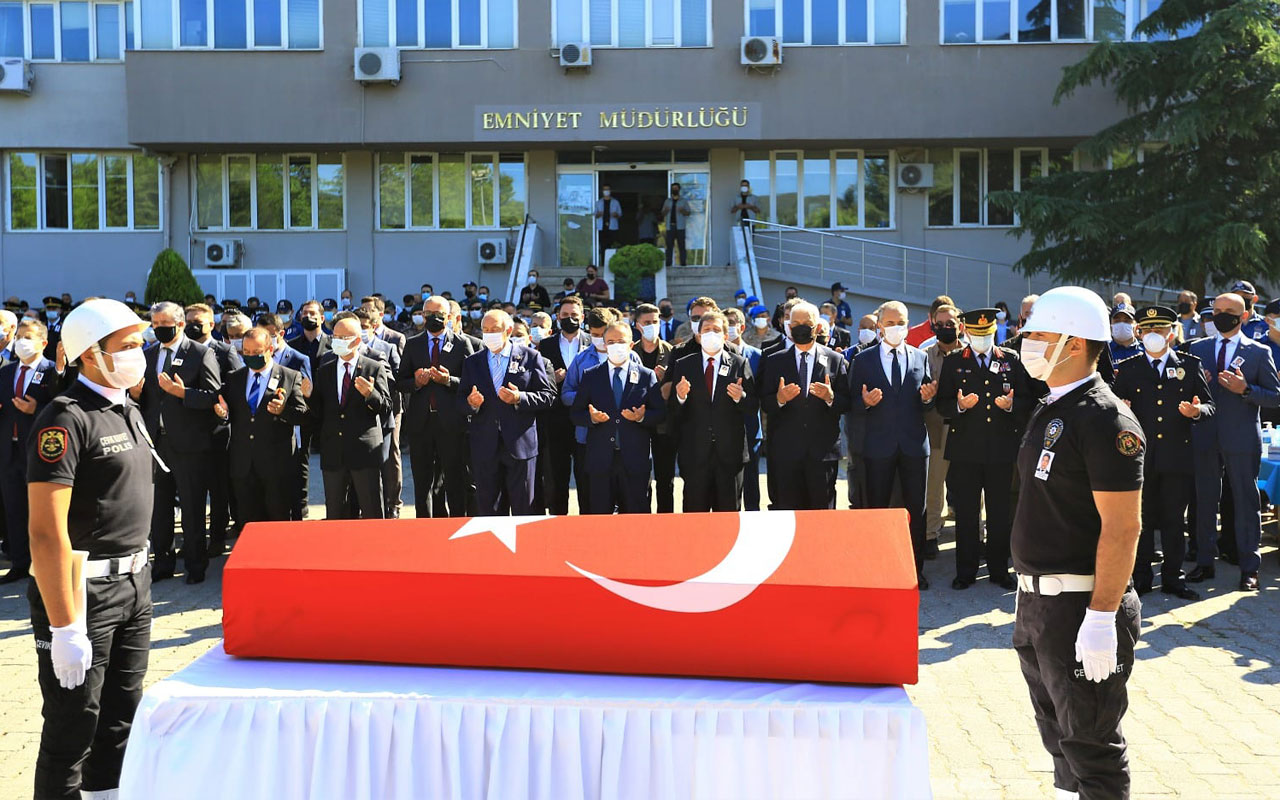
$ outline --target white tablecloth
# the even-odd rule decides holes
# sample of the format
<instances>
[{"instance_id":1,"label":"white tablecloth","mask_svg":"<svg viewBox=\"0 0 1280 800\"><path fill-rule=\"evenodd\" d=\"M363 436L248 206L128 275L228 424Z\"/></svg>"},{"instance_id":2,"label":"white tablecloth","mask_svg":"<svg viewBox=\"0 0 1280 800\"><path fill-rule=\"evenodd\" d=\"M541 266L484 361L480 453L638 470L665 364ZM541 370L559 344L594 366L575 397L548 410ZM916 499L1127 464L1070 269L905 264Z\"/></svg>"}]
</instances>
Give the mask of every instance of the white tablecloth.
<instances>
[{"instance_id":1,"label":"white tablecloth","mask_svg":"<svg viewBox=\"0 0 1280 800\"><path fill-rule=\"evenodd\" d=\"M263 800L394 798L413 800L632 798L639 800L699 798L929 798L926 720L900 687L868 687L538 672L248 660L228 657L219 645L189 667L148 689L137 714L124 763L122 798Z\"/></svg>"}]
</instances>

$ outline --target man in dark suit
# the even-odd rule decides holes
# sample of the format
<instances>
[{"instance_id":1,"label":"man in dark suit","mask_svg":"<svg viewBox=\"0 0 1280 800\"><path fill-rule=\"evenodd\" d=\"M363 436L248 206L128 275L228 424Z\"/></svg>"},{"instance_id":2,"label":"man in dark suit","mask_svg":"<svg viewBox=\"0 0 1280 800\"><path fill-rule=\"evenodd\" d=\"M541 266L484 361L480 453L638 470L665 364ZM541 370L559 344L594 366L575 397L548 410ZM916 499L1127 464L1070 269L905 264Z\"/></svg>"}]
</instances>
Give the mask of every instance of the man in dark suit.
<instances>
[{"instance_id":1,"label":"man in dark suit","mask_svg":"<svg viewBox=\"0 0 1280 800\"><path fill-rule=\"evenodd\" d=\"M545 486L544 490L549 513L555 515L568 515L569 503L570 473L574 475L580 491L580 506L585 504L586 497L583 491L587 484L585 459L578 454L575 438L575 426L571 420L569 407L561 403L556 403L541 413L542 430L547 435L540 438L540 457L548 460L544 469ZM548 364L549 374L558 390L562 389L568 369L578 354L592 347L588 334L582 330L584 311L581 299L576 296L568 296L562 301L557 313L559 333L540 342L537 348Z\"/></svg>"},{"instance_id":2,"label":"man in dark suit","mask_svg":"<svg viewBox=\"0 0 1280 800\"><path fill-rule=\"evenodd\" d=\"M302 373L274 362L272 335L260 325L244 335L242 348L245 366L227 376L215 412L220 418L229 421L232 435L229 455L232 480L238 501L238 524L260 521L288 521L291 516L295 475L290 468L294 452L293 427L304 419L308 409L301 388Z\"/></svg>"},{"instance_id":3,"label":"man in dark suit","mask_svg":"<svg viewBox=\"0 0 1280 800\"><path fill-rule=\"evenodd\" d=\"M230 431L226 423L222 422L214 428L210 479L210 507L209 550L211 557L224 553L227 533L230 527L235 505L230 483L230 470L228 458ZM239 354L231 345L213 338L213 310L208 305L201 303L185 307L186 323L183 334L193 341L209 347L214 353L222 376L227 376L244 365Z\"/></svg>"},{"instance_id":4,"label":"man in dark suit","mask_svg":"<svg viewBox=\"0 0 1280 800\"><path fill-rule=\"evenodd\" d=\"M905 304L889 300L877 312L881 341L878 347L868 349L855 356L850 373L851 411L866 420L863 450L869 508L888 508L891 504L895 481L900 482L903 502L910 515L910 530L920 590L927 589L929 585L923 570L925 539L925 501L928 460L930 449L924 411L933 404L937 386L930 373L927 356L919 350L904 343L908 319Z\"/></svg>"},{"instance_id":5,"label":"man in dark suit","mask_svg":"<svg viewBox=\"0 0 1280 800\"><path fill-rule=\"evenodd\" d=\"M817 343L813 335L819 319L818 309L808 302L795 305L790 314L793 348L775 353L763 361L757 383L770 434L767 455L769 470L777 473L772 488L776 495L770 497L771 507L781 509L833 509L835 505L835 482L839 459L840 417L849 407L847 364L841 354Z\"/></svg>"},{"instance_id":6,"label":"man in dark suit","mask_svg":"<svg viewBox=\"0 0 1280 800\"><path fill-rule=\"evenodd\" d=\"M308 404L308 414L317 426L328 519L353 519L353 510L347 500L348 490L354 491L362 518L384 518L381 472L385 416L390 408L389 369L384 362L363 355L359 320L353 314L336 317L331 344L334 354L321 363Z\"/></svg>"},{"instance_id":7,"label":"man in dark suit","mask_svg":"<svg viewBox=\"0 0 1280 800\"><path fill-rule=\"evenodd\" d=\"M26 470L29 436L36 416L63 388L63 381L55 367L55 362L43 356L47 343L47 328L38 320L26 320L17 326L13 344L17 360L0 367L0 487L9 545L10 569L0 580L0 584L14 583L28 576L31 560L28 537L28 511Z\"/></svg>"},{"instance_id":8,"label":"man in dark suit","mask_svg":"<svg viewBox=\"0 0 1280 800\"><path fill-rule=\"evenodd\" d=\"M660 310L652 304L642 304L637 307L635 323L640 335L633 349L643 365L653 371L661 386L661 393L665 404L669 400L672 385L663 379L671 364L671 353L673 348L669 341L661 338L662 322ZM676 470L676 443L671 434L669 422L664 420L655 427L652 436L653 475L653 497L657 513L672 513L674 509L674 482Z\"/></svg>"},{"instance_id":9,"label":"man in dark suit","mask_svg":"<svg viewBox=\"0 0 1280 800\"><path fill-rule=\"evenodd\" d=\"M531 348L512 344L510 340L513 324L510 314L495 308L481 318L485 349L464 359L457 397L459 410L470 417L470 449L479 515L531 514L538 447L536 413L556 403L556 389L546 374L543 359Z\"/></svg>"},{"instance_id":10,"label":"man in dark suit","mask_svg":"<svg viewBox=\"0 0 1280 800\"><path fill-rule=\"evenodd\" d=\"M269 313L259 315L256 326L265 330L270 335L273 351L272 355L273 361L287 368L300 372L303 377L311 380L313 375L310 359L306 356L288 345L284 337L285 323L279 316Z\"/></svg>"},{"instance_id":11,"label":"man in dark suit","mask_svg":"<svg viewBox=\"0 0 1280 800\"><path fill-rule=\"evenodd\" d=\"M383 417L382 480L385 514L386 518L398 518L402 505L402 474L399 463L398 439L394 435L403 401L402 394L392 386L389 406ZM392 381L399 370L401 362L400 350L393 344L378 337L374 329L377 311L363 305L352 312L360 322L362 342L365 348L364 355L387 363ZM341 313L334 318L342 319Z\"/></svg>"},{"instance_id":12,"label":"man in dark suit","mask_svg":"<svg viewBox=\"0 0 1280 800\"><path fill-rule=\"evenodd\" d=\"M666 411L658 379L653 371L644 366L633 352L631 324L617 320L607 326L604 333L607 361L585 370L570 413L575 424L587 428L586 462L593 475L587 509L591 514L612 514L616 508L620 513L649 513L648 490L653 429L663 420Z\"/></svg>"},{"instance_id":13,"label":"man in dark suit","mask_svg":"<svg viewBox=\"0 0 1280 800\"><path fill-rule=\"evenodd\" d=\"M745 357L725 350L727 319L717 310L701 315L697 336L701 351L677 360L667 374L674 387L674 400L667 404L672 433L679 445L678 460L684 484L682 509L686 512L717 511L736 511L740 509L743 469L749 458L746 428L748 416L758 412L754 378Z\"/></svg>"},{"instance_id":14,"label":"man in dark suit","mask_svg":"<svg viewBox=\"0 0 1280 800\"><path fill-rule=\"evenodd\" d=\"M659 337L663 342L674 343L676 332L684 321L675 318L672 304L670 298L662 298L659 302Z\"/></svg>"},{"instance_id":15,"label":"man in dark suit","mask_svg":"<svg viewBox=\"0 0 1280 800\"><path fill-rule=\"evenodd\" d=\"M1197 520L1197 566L1186 578L1192 584L1215 577L1216 538L1216 514L1220 497L1223 472L1230 486L1234 509L1235 536L1240 570L1239 588L1243 591L1257 591L1260 562L1260 499L1256 484L1261 456L1260 407L1280 407L1280 381L1269 348L1243 336L1240 331L1249 316L1242 296L1230 292L1216 297L1213 304L1216 335L1193 343L1189 351L1202 362L1215 408L1212 416L1193 427L1193 445L1197 453L1196 488Z\"/></svg>"},{"instance_id":16,"label":"man in dark suit","mask_svg":"<svg viewBox=\"0 0 1280 800\"><path fill-rule=\"evenodd\" d=\"M399 518L402 507L403 469L401 449L401 433L403 409L407 396L399 390L394 390L392 399L393 403L388 444L386 448L387 459L384 463L383 472L384 493L388 518ZM390 327L388 323L394 318L385 301L379 294L362 297L362 306L370 315L372 336L392 346L396 350L392 375L396 374L405 350L407 338L404 334Z\"/></svg>"},{"instance_id":17,"label":"man in dark suit","mask_svg":"<svg viewBox=\"0 0 1280 800\"><path fill-rule=\"evenodd\" d=\"M210 490L215 428L219 421L212 410L221 384L221 373L213 350L184 336L186 320L184 310L176 304L162 301L151 308L151 320L158 344L146 352L147 367L143 382L129 391L141 407L148 431L169 471L156 470L154 478L154 502L152 518L152 546L155 558L151 579L162 580L172 576L175 568L173 499L176 493L182 509L183 545L182 552L188 585L203 582L208 562L205 518L206 498Z\"/></svg>"},{"instance_id":18,"label":"man in dark suit","mask_svg":"<svg viewBox=\"0 0 1280 800\"><path fill-rule=\"evenodd\" d=\"M408 339L396 378L396 388L408 396L403 422L403 431L408 440L415 491L416 517L464 516L468 483L465 443L466 418L459 410L457 396L463 361L474 352L470 342L449 330L448 300L434 295L424 302L425 333ZM442 492L446 502L436 502Z\"/></svg>"},{"instance_id":19,"label":"man in dark suit","mask_svg":"<svg viewBox=\"0 0 1280 800\"><path fill-rule=\"evenodd\" d=\"M325 312L320 302L313 299L305 302L299 310L299 322L302 332L294 338L288 340L288 345L305 356L310 360L312 376L316 373L320 360L330 352L330 335L324 331ZM299 426L299 445L295 454L297 469L297 485L294 491L292 518L305 519L308 499L309 479L309 466L314 427L308 422ZM311 380L303 379L304 398L309 397L312 384Z\"/></svg>"}]
</instances>

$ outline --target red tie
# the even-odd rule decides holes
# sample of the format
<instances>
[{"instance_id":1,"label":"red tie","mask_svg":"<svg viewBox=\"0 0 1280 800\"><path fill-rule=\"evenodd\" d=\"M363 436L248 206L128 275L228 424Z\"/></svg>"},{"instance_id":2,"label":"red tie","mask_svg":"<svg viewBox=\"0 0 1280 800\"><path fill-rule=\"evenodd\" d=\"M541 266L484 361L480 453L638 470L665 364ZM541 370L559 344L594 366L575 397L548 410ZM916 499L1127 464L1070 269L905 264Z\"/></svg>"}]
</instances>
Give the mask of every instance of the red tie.
<instances>
[{"instance_id":1,"label":"red tie","mask_svg":"<svg viewBox=\"0 0 1280 800\"><path fill-rule=\"evenodd\" d=\"M22 390L25 382L25 377L29 369L27 365L21 365L13 391L14 397L18 397L23 396ZM12 438L16 440L19 436L18 426L15 420L13 425Z\"/></svg>"},{"instance_id":2,"label":"red tie","mask_svg":"<svg viewBox=\"0 0 1280 800\"><path fill-rule=\"evenodd\" d=\"M352 386L351 366L349 362L345 364L345 369L340 400L340 404L344 406Z\"/></svg>"},{"instance_id":3,"label":"red tie","mask_svg":"<svg viewBox=\"0 0 1280 800\"><path fill-rule=\"evenodd\" d=\"M714 385L714 358L708 358L704 374L705 383L708 395L713 397Z\"/></svg>"}]
</instances>

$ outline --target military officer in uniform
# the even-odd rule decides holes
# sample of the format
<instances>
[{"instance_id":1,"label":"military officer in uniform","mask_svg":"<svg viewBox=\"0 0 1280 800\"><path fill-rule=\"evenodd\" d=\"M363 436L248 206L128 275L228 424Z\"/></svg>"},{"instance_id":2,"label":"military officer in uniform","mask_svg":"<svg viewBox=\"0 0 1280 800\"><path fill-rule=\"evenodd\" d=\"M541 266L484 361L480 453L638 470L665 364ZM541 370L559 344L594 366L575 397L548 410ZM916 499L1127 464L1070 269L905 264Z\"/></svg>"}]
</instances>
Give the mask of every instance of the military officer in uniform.
<instances>
[{"instance_id":1,"label":"military officer in uniform","mask_svg":"<svg viewBox=\"0 0 1280 800\"><path fill-rule=\"evenodd\" d=\"M153 448L143 418L125 391L143 378L146 369L142 331L148 325L119 300L88 300L68 316L61 330L66 359L80 362L79 378L36 417L27 467L33 583L28 592L45 720L35 769L35 798L107 798L117 796L120 772L133 716L140 700L148 661L152 612L147 546L153 500L152 481Z\"/></svg>"},{"instance_id":2,"label":"military officer in uniform","mask_svg":"<svg viewBox=\"0 0 1280 800\"><path fill-rule=\"evenodd\" d=\"M944 457L952 464L946 479L956 517L956 576L951 586L959 591L975 583L979 562L979 522L984 497L987 517L986 559L991 583L1007 590L1016 590L1016 580L1008 573L1011 488L1020 435L1035 399L1019 357L1014 351L994 345L997 321L995 308L970 311L961 315L971 343L941 363L937 407L950 426Z\"/></svg>"},{"instance_id":3,"label":"military officer in uniform","mask_svg":"<svg viewBox=\"0 0 1280 800\"><path fill-rule=\"evenodd\" d=\"M1198 358L1192 354L1173 352L1177 316L1174 310L1160 305L1138 309L1137 320L1145 355L1119 363L1113 391L1128 404L1140 422L1149 442L1144 464L1143 525L1133 577L1139 596L1152 590L1153 578L1154 528L1160 528L1162 551L1161 591L1189 601L1200 596L1187 586L1181 565L1185 554L1188 504L1194 493L1194 459L1191 443L1192 429L1198 420L1212 416L1215 407Z\"/></svg>"},{"instance_id":4,"label":"military officer in uniform","mask_svg":"<svg viewBox=\"0 0 1280 800\"><path fill-rule=\"evenodd\" d=\"M1029 691L1044 746L1053 757L1055 786L1061 796L1091 800L1129 797L1130 782L1126 745L1119 725L1128 704L1126 684L1134 663L1134 647L1139 637L1141 603L1130 582L1139 532L1145 441L1139 421L1096 373L1097 360L1111 336L1108 310L1096 294L1080 287L1058 287L1041 295L1023 332L1020 355L1029 376L1046 382L1050 392L1031 417L1017 457L1022 487L1010 542L1019 587L1013 641Z\"/></svg>"}]
</instances>

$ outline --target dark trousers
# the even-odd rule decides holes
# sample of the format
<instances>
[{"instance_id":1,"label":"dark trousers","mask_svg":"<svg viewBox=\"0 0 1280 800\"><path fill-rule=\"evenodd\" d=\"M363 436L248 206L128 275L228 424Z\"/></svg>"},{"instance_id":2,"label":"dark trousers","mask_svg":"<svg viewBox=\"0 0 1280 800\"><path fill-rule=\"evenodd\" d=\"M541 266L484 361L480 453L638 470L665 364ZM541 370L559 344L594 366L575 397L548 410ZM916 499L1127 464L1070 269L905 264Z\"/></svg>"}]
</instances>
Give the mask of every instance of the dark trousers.
<instances>
[{"instance_id":1,"label":"dark trousers","mask_svg":"<svg viewBox=\"0 0 1280 800\"><path fill-rule=\"evenodd\" d=\"M401 424L402 414L395 414L393 427L384 432L384 447L386 451L382 466L382 482L384 494L384 509L387 518L398 518L402 507L403 471L401 448Z\"/></svg>"},{"instance_id":2,"label":"dark trousers","mask_svg":"<svg viewBox=\"0 0 1280 800\"><path fill-rule=\"evenodd\" d=\"M619 232L607 229L607 219L606 221L606 227L598 230L599 257L597 263L602 272L605 266L605 255L606 251L612 248Z\"/></svg>"},{"instance_id":3,"label":"dark trousers","mask_svg":"<svg viewBox=\"0 0 1280 800\"><path fill-rule=\"evenodd\" d=\"M381 481L381 466L375 466L359 469L322 469L327 519L384 519L383 495ZM354 493L359 512L354 509L348 499L348 490Z\"/></svg>"},{"instance_id":4,"label":"dark trousers","mask_svg":"<svg viewBox=\"0 0 1280 800\"><path fill-rule=\"evenodd\" d=\"M533 487L536 471L536 458L518 459L511 456L504 450L485 464L473 454L474 476L476 480L476 495L478 516L505 515L509 513L516 516L532 514Z\"/></svg>"},{"instance_id":5,"label":"dark trousers","mask_svg":"<svg viewBox=\"0 0 1280 800\"><path fill-rule=\"evenodd\" d=\"M118 788L122 763L134 714L142 697L149 652L152 616L150 567L136 574L91 579L87 583L87 634L92 644L93 658L83 684L72 690L63 690L54 672L50 647L51 639L50 624L34 579L28 589L44 721L36 762L34 798L78 800L80 790L100 791Z\"/></svg>"},{"instance_id":6,"label":"dark trousers","mask_svg":"<svg viewBox=\"0 0 1280 800\"><path fill-rule=\"evenodd\" d=\"M649 471L632 473L627 471L620 451L615 451L609 469L604 472L597 471L591 483L590 491L589 514L612 514L615 509L620 513L648 513L647 491Z\"/></svg>"},{"instance_id":7,"label":"dark trousers","mask_svg":"<svg viewBox=\"0 0 1280 800\"><path fill-rule=\"evenodd\" d=\"M465 514L467 486L464 441L460 430L450 430L441 423L439 414L430 414L422 429L409 436L410 462L414 480L415 500L415 513L418 518L461 516Z\"/></svg>"},{"instance_id":8,"label":"dark trousers","mask_svg":"<svg viewBox=\"0 0 1280 800\"><path fill-rule=\"evenodd\" d=\"M771 470L778 470L774 485L779 495L772 508L787 510L835 509L835 482L838 466L838 461L818 461L807 459L797 461L783 460L777 456L769 459Z\"/></svg>"},{"instance_id":9,"label":"dark trousers","mask_svg":"<svg viewBox=\"0 0 1280 800\"><path fill-rule=\"evenodd\" d=\"M1186 517L1189 500L1194 490L1194 478L1193 474L1151 471L1145 472L1142 493L1142 526L1133 575L1134 584L1150 587L1153 580L1152 562L1154 551L1154 529L1159 528L1161 536L1162 562L1161 582L1163 588L1170 591L1183 587L1185 582L1182 566L1186 548Z\"/></svg>"},{"instance_id":10,"label":"dark trousers","mask_svg":"<svg viewBox=\"0 0 1280 800\"><path fill-rule=\"evenodd\" d=\"M588 497L584 446L578 444L574 438L573 428L569 427L566 433L563 429L557 432L554 439L547 444L549 459L549 467L544 476L547 482L545 493L549 513L553 515L568 515L569 509L570 474L572 474L578 489L580 511L582 511Z\"/></svg>"},{"instance_id":11,"label":"dark trousers","mask_svg":"<svg viewBox=\"0 0 1280 800\"><path fill-rule=\"evenodd\" d=\"M8 553L14 570L30 569L31 561L28 534L28 502L25 464L18 455L14 453L0 469L0 499L8 534Z\"/></svg>"},{"instance_id":12,"label":"dark trousers","mask_svg":"<svg viewBox=\"0 0 1280 800\"><path fill-rule=\"evenodd\" d=\"M928 463L928 456L907 456L899 449L894 456L887 458L876 458L864 457L866 480L868 508L891 508L895 480L899 481L902 494L902 505L909 513L910 534L917 572L923 571L925 539L925 503Z\"/></svg>"},{"instance_id":13,"label":"dark trousers","mask_svg":"<svg viewBox=\"0 0 1280 800\"><path fill-rule=\"evenodd\" d=\"M682 229L678 230L673 230L669 227L666 234L665 266L672 266L674 248L679 247L679 262L680 266L687 266L686 241L686 231Z\"/></svg>"},{"instance_id":14,"label":"dark trousers","mask_svg":"<svg viewBox=\"0 0 1280 800\"><path fill-rule=\"evenodd\" d=\"M1055 788L1079 793L1081 800L1129 798L1130 779L1126 744L1119 725L1127 707L1127 683L1134 664L1134 647L1139 638L1141 604L1135 591L1126 592L1116 616L1119 671L1098 684L1088 680L1074 654L1075 639L1091 597L1090 592L1071 592L1049 597L1019 591L1013 642L1021 664L1044 747L1053 758Z\"/></svg>"},{"instance_id":15,"label":"dark trousers","mask_svg":"<svg viewBox=\"0 0 1280 800\"><path fill-rule=\"evenodd\" d=\"M695 467L691 460L682 460L680 470L683 481L683 512L740 511L743 475L743 465L713 460L701 463Z\"/></svg>"},{"instance_id":16,"label":"dark trousers","mask_svg":"<svg viewBox=\"0 0 1280 800\"><path fill-rule=\"evenodd\" d=\"M1213 467L1212 460L1203 468L1196 471L1197 518L1196 527L1198 565L1212 566L1217 555L1217 511L1224 473L1230 487L1234 510L1234 534L1241 573L1257 573L1260 566L1260 540L1261 534L1260 497L1256 482L1259 471L1260 455L1256 454L1224 454L1219 455L1223 468L1222 473Z\"/></svg>"},{"instance_id":17,"label":"dark trousers","mask_svg":"<svg viewBox=\"0 0 1280 800\"><path fill-rule=\"evenodd\" d=\"M676 469L677 442L669 433L655 433L652 438L651 448L653 464L654 487L653 491L657 513L674 513L674 484Z\"/></svg>"},{"instance_id":18,"label":"dark trousers","mask_svg":"<svg viewBox=\"0 0 1280 800\"><path fill-rule=\"evenodd\" d=\"M296 482L293 497L291 515L294 520L301 520L308 504L309 484L309 470L311 451L311 446L314 433L314 429L305 425L300 427L299 432L300 445L295 454L295 468L294 473Z\"/></svg>"},{"instance_id":19,"label":"dark trousers","mask_svg":"<svg viewBox=\"0 0 1280 800\"><path fill-rule=\"evenodd\" d=\"M292 516L294 496L294 474L290 468L283 469L273 468L264 473L255 466L250 466L248 470L235 474L232 481L238 507L240 524L262 521L288 521ZM289 464L293 454L289 454L287 458L282 458L280 463Z\"/></svg>"},{"instance_id":20,"label":"dark trousers","mask_svg":"<svg viewBox=\"0 0 1280 800\"><path fill-rule=\"evenodd\" d=\"M743 509L747 511L759 511L761 496L759 482L759 467L763 443L761 438L760 417L758 413L747 419L745 428L749 447L749 457L743 473Z\"/></svg>"},{"instance_id":21,"label":"dark trousers","mask_svg":"<svg viewBox=\"0 0 1280 800\"><path fill-rule=\"evenodd\" d=\"M1013 479L1015 463L987 463L952 461L945 481L955 515L956 554L956 576L970 582L974 580L978 571L981 549L979 534L982 500L986 500L987 537L985 553L989 574L993 579L1007 575L1010 556L1010 486Z\"/></svg>"},{"instance_id":22,"label":"dark trousers","mask_svg":"<svg viewBox=\"0 0 1280 800\"><path fill-rule=\"evenodd\" d=\"M155 570L173 572L176 560L173 543L175 534L174 498L176 494L182 513L183 546L182 553L185 567L188 572L202 572L207 569L208 561L206 529L206 498L210 481L211 460L209 451L196 453L176 453L169 444L163 433L156 441L157 451L169 469L167 473L156 466L153 471L154 499L151 526L151 544L155 557Z\"/></svg>"},{"instance_id":23,"label":"dark trousers","mask_svg":"<svg viewBox=\"0 0 1280 800\"><path fill-rule=\"evenodd\" d=\"M215 554L220 553L231 524L231 505L233 494L231 483L229 454L230 436L230 426L223 425L215 429L212 436L213 446L209 477L209 500L210 504L209 519L209 528L210 550Z\"/></svg>"}]
</instances>

